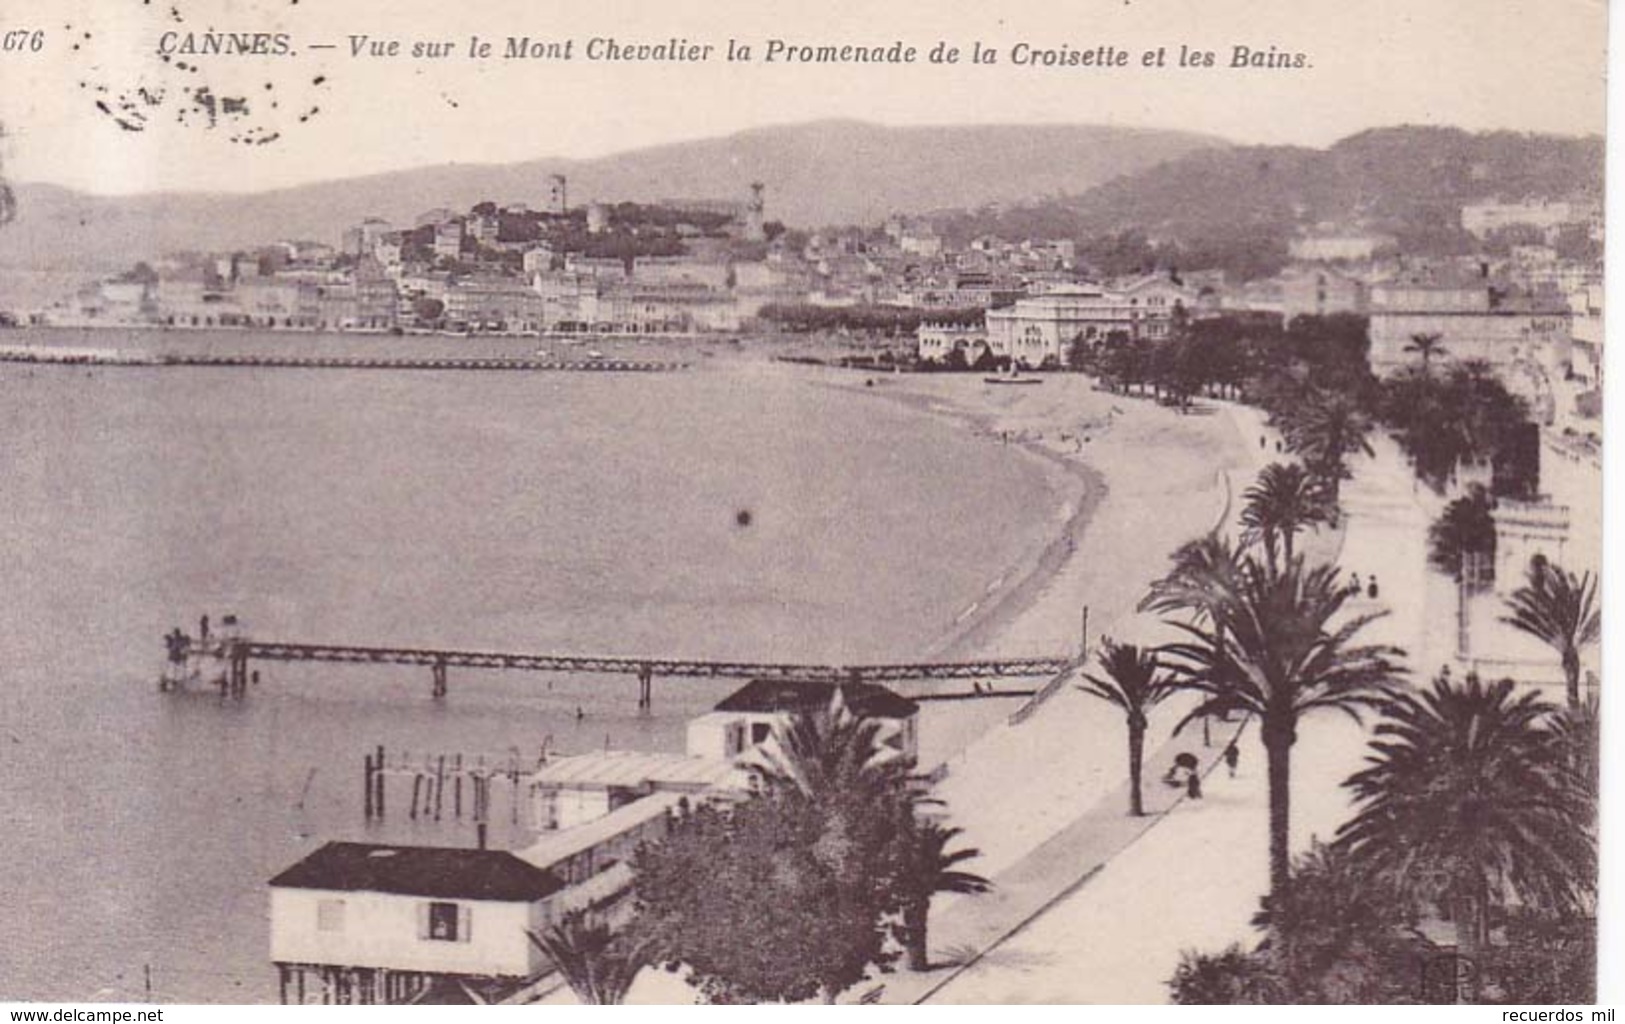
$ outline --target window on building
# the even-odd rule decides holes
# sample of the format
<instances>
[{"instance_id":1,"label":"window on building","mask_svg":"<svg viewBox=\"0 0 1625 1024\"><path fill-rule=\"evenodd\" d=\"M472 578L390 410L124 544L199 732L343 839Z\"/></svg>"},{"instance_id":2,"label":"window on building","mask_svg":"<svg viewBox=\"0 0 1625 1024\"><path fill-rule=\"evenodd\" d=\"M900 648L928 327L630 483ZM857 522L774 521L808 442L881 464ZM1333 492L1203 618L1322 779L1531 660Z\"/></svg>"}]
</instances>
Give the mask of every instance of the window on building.
<instances>
[{"instance_id":1,"label":"window on building","mask_svg":"<svg viewBox=\"0 0 1625 1024\"><path fill-rule=\"evenodd\" d=\"M429 941L466 942L471 941L471 910L456 903L433 901L422 905L420 915L420 937Z\"/></svg>"},{"instance_id":2,"label":"window on building","mask_svg":"<svg viewBox=\"0 0 1625 1024\"><path fill-rule=\"evenodd\" d=\"M344 929L345 900L340 899L320 899L317 904L317 928L318 932L341 933Z\"/></svg>"}]
</instances>

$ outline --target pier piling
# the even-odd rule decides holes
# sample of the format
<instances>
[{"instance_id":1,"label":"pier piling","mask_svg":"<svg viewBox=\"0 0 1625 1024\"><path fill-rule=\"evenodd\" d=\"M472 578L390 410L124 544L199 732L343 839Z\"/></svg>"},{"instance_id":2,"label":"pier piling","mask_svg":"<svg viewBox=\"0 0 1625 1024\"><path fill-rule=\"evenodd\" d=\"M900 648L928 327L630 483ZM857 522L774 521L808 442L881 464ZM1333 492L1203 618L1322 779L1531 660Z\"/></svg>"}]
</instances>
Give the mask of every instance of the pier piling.
<instances>
[{"instance_id":1,"label":"pier piling","mask_svg":"<svg viewBox=\"0 0 1625 1024\"><path fill-rule=\"evenodd\" d=\"M639 667L637 675L639 686L639 692L638 707L641 712L648 713L652 710L652 667L645 664Z\"/></svg>"},{"instance_id":2,"label":"pier piling","mask_svg":"<svg viewBox=\"0 0 1625 1024\"><path fill-rule=\"evenodd\" d=\"M445 754L438 756L434 783L433 816L436 822L441 820L442 807L445 773Z\"/></svg>"}]
</instances>

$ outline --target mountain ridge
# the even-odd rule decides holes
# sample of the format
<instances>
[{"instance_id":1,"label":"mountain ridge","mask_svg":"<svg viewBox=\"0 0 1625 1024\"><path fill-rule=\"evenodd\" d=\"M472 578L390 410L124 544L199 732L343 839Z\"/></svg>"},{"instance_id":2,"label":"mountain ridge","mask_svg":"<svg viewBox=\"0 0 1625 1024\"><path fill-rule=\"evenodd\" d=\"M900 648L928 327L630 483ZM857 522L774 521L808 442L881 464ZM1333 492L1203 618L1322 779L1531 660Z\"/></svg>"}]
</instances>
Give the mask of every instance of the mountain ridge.
<instances>
[{"instance_id":1,"label":"mountain ridge","mask_svg":"<svg viewBox=\"0 0 1625 1024\"><path fill-rule=\"evenodd\" d=\"M795 226L875 222L891 212L913 213L1076 192L1198 149L1229 145L1222 140L1194 133L1092 125L884 126L850 119L751 129L703 140L667 143L594 158L545 158L502 164L453 162L258 192L165 192L120 196L95 195L48 184L17 183L18 219L0 232L0 265L46 269L95 264L112 250L124 260L187 249L215 250L247 247L292 237L337 242L342 230L369 215L408 224L416 214L439 205L463 210L484 199L541 205L549 174L567 175L571 206L587 199L649 201L665 198L744 198L752 180L767 183L767 216Z\"/></svg>"}]
</instances>

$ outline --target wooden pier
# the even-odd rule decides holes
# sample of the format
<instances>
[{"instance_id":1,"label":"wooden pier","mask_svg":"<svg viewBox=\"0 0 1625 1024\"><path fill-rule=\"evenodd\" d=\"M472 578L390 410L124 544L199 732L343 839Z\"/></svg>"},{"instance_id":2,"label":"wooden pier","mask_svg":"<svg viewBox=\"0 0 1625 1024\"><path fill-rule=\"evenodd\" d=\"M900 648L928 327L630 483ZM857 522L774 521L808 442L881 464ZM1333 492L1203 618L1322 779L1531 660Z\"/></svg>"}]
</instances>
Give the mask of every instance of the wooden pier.
<instances>
[{"instance_id":1,"label":"wooden pier","mask_svg":"<svg viewBox=\"0 0 1625 1024\"><path fill-rule=\"evenodd\" d=\"M303 643L232 637L201 644L183 637L167 639L172 659L213 661L225 668L217 682L223 696L243 697L259 673L250 669L251 662L304 662L417 666L430 668L430 696L439 699L449 695L451 668L609 674L633 677L638 682L638 708L651 710L654 677L758 679L797 681L872 683L1054 677L1067 673L1079 663L1078 655L949 661L841 665L544 653L507 653L486 651Z\"/></svg>"},{"instance_id":2,"label":"wooden pier","mask_svg":"<svg viewBox=\"0 0 1625 1024\"><path fill-rule=\"evenodd\" d=\"M841 666L813 664L561 654L536 654L312 644L248 640L224 643L223 655L233 668L228 675L235 680L247 680L249 661L311 662L429 666L431 673L431 696L444 698L449 690L449 667L569 673L602 673L633 676L639 681L639 706L646 708L652 704L652 681L655 676L693 678L772 679L799 681L896 682L903 681L1052 677L1073 668L1077 660L1075 656L998 659L951 662L888 663Z\"/></svg>"}]
</instances>

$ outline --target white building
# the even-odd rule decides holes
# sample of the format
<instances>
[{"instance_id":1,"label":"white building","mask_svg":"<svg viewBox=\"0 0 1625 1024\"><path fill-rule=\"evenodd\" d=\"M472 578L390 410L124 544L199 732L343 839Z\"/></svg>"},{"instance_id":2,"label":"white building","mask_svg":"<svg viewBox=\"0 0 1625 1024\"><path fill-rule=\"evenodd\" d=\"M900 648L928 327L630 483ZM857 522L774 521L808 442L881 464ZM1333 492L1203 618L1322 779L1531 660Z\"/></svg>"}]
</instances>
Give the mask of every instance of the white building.
<instances>
[{"instance_id":1,"label":"white building","mask_svg":"<svg viewBox=\"0 0 1625 1024\"><path fill-rule=\"evenodd\" d=\"M1516 226L1525 226L1548 232L1566 225L1590 225L1599 214L1595 203L1537 199L1519 202L1502 202L1496 201L1463 205L1461 212L1462 229L1480 239L1495 232Z\"/></svg>"},{"instance_id":2,"label":"white building","mask_svg":"<svg viewBox=\"0 0 1625 1024\"><path fill-rule=\"evenodd\" d=\"M882 722L882 741L900 755L912 759L918 756L918 704L879 685L859 682L836 683L757 679L717 704L713 712L689 721L687 750L692 755L736 763L775 741L797 716L828 712L839 693L840 702L853 715Z\"/></svg>"},{"instance_id":3,"label":"white building","mask_svg":"<svg viewBox=\"0 0 1625 1024\"><path fill-rule=\"evenodd\" d=\"M464 227L462 221L450 220L436 225L433 250L436 256L451 259L456 259L460 255L464 234Z\"/></svg>"},{"instance_id":4,"label":"white building","mask_svg":"<svg viewBox=\"0 0 1625 1024\"><path fill-rule=\"evenodd\" d=\"M1512 296L1482 280L1450 284L1384 283L1371 286L1369 365L1377 375L1390 374L1417 360L1404 350L1419 335L1436 336L1449 361L1481 360L1493 367L1509 389L1527 399L1538 422L1550 424L1554 413L1553 387L1568 375L1572 357L1572 314L1568 307L1533 296Z\"/></svg>"},{"instance_id":5,"label":"white building","mask_svg":"<svg viewBox=\"0 0 1625 1024\"><path fill-rule=\"evenodd\" d=\"M546 960L526 935L528 931L546 928L565 908L553 905L566 886L557 876L505 851L330 842L270 880L271 960L277 965L283 1003L399 1003L412 1001L438 981L454 978L489 987L515 986L541 972Z\"/></svg>"},{"instance_id":6,"label":"white building","mask_svg":"<svg viewBox=\"0 0 1625 1024\"><path fill-rule=\"evenodd\" d=\"M714 791L743 791L749 787L749 774L724 760L682 754L605 751L552 759L531 777L533 827L538 831L567 830L598 819L654 793L675 793L696 799Z\"/></svg>"},{"instance_id":7,"label":"white building","mask_svg":"<svg viewBox=\"0 0 1625 1024\"><path fill-rule=\"evenodd\" d=\"M1295 260L1306 262L1332 262L1337 261L1360 262L1372 259L1378 252L1393 248L1397 242L1391 235L1356 233L1315 233L1293 239L1289 244L1290 255Z\"/></svg>"},{"instance_id":8,"label":"white building","mask_svg":"<svg viewBox=\"0 0 1625 1024\"><path fill-rule=\"evenodd\" d=\"M1171 332L1176 317L1186 304L1185 293L1176 285L1141 282L1127 291L1107 290L1095 285L1061 285L1044 293L1020 298L1011 306L987 311L986 318L988 345L996 356L1010 356L1021 366L1036 367L1048 360L1063 364L1074 341L1091 342L1119 334L1130 339L1164 337Z\"/></svg>"},{"instance_id":9,"label":"white building","mask_svg":"<svg viewBox=\"0 0 1625 1024\"><path fill-rule=\"evenodd\" d=\"M963 352L968 365L977 358L979 346L985 346L987 338L986 327L979 325L932 322L927 321L921 323L916 333L918 355L921 360L944 363L952 352L957 350Z\"/></svg>"}]
</instances>

